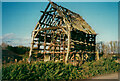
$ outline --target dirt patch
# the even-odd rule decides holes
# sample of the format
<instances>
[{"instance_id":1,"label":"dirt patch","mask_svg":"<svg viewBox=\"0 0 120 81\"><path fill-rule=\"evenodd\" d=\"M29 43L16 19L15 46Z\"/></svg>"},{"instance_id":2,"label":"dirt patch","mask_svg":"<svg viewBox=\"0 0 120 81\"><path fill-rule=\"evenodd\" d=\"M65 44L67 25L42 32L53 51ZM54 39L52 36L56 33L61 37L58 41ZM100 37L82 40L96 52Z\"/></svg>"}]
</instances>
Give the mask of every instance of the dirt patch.
<instances>
[{"instance_id":1,"label":"dirt patch","mask_svg":"<svg viewBox=\"0 0 120 81\"><path fill-rule=\"evenodd\" d=\"M108 74L97 76L90 78L93 79L118 79L118 73L111 73L113 74Z\"/></svg>"}]
</instances>

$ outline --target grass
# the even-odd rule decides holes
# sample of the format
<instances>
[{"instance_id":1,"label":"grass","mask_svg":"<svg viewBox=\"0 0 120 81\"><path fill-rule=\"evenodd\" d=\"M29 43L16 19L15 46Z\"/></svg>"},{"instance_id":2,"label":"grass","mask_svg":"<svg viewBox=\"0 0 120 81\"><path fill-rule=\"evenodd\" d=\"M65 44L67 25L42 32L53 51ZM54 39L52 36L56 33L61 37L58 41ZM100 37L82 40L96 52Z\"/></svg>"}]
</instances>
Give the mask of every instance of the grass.
<instances>
[{"instance_id":1,"label":"grass","mask_svg":"<svg viewBox=\"0 0 120 81\"><path fill-rule=\"evenodd\" d=\"M14 63L16 58L17 60L18 61L22 60L22 59L27 57L29 53L29 49L31 49L29 47L19 46L13 46L7 45L6 47L2 47L2 63L5 64L12 62L13 63Z\"/></svg>"},{"instance_id":2,"label":"grass","mask_svg":"<svg viewBox=\"0 0 120 81\"><path fill-rule=\"evenodd\" d=\"M42 79L40 80L47 79L45 80L61 79L65 79L63 80L70 79L86 79L90 77L92 77L98 75L106 74L116 72L118 72L120 64L115 62L116 58L112 57L113 58L109 57L105 58L101 57L99 61L96 61L86 62L80 66L74 66L70 64L65 65L65 64L61 62L57 62L57 63L50 61L52 62L38 62L36 61L31 64L29 64L25 62L20 63L16 63L9 65L3 65L2 70L3 76L2 74L2 79L5 80L12 80L10 79L14 80L18 79L23 80L31 79L31 80L35 79L37 80Z\"/></svg>"}]
</instances>

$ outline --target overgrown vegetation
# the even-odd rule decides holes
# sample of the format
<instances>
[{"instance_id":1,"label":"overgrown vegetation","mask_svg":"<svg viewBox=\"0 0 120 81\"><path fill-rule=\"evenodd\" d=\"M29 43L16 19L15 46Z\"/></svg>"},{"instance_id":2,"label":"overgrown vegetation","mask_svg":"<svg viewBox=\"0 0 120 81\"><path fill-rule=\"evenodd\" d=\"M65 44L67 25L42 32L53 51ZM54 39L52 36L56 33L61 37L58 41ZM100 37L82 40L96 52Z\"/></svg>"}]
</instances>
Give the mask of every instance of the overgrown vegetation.
<instances>
[{"instance_id":1,"label":"overgrown vegetation","mask_svg":"<svg viewBox=\"0 0 120 81\"><path fill-rule=\"evenodd\" d=\"M18 54L24 54L29 52L30 48L29 47L19 46L13 46L15 47L8 45L6 48L11 51Z\"/></svg>"},{"instance_id":2,"label":"overgrown vegetation","mask_svg":"<svg viewBox=\"0 0 120 81\"><path fill-rule=\"evenodd\" d=\"M25 62L21 63L18 63L7 66L3 66L2 69L2 73L3 73L2 77L5 81L6 78L7 80L14 79L19 79L23 80L30 79L45 79L49 80L56 79L86 79L86 78L94 76L103 74L108 73L118 72L119 68L118 68L120 64L119 64L115 62L116 58L103 58L103 57L98 61L85 62L83 65L79 66L74 66L70 64L65 65L64 63L60 62L54 63L56 62L33 62L32 64L24 63Z\"/></svg>"},{"instance_id":3,"label":"overgrown vegetation","mask_svg":"<svg viewBox=\"0 0 120 81\"><path fill-rule=\"evenodd\" d=\"M14 46L8 45L4 43L3 45L2 43L2 63L4 64L12 62L15 62L15 58L17 61L22 60L22 59L27 57L29 53L29 49L31 49L29 47L21 46Z\"/></svg>"},{"instance_id":4,"label":"overgrown vegetation","mask_svg":"<svg viewBox=\"0 0 120 81\"><path fill-rule=\"evenodd\" d=\"M13 80L18 79L22 80L33 79L51 79L49 80L56 79L87 79L87 78L108 73L118 72L119 68L118 68L120 64L115 62L116 59L117 61L117 57L112 57L103 58L103 56L99 56L101 57L99 61L91 60L90 59L82 63L85 63L80 66L74 66L70 64L65 65L65 64L61 62L57 62L57 63L50 61L52 62L41 62L33 61L32 64L28 64L26 61L26 55L24 54L28 54L29 50L29 47L19 46L11 46L7 45L5 49L2 49L3 62L6 61L2 68L2 79L5 80ZM18 62L13 63L12 61L15 61L16 58Z\"/></svg>"}]
</instances>

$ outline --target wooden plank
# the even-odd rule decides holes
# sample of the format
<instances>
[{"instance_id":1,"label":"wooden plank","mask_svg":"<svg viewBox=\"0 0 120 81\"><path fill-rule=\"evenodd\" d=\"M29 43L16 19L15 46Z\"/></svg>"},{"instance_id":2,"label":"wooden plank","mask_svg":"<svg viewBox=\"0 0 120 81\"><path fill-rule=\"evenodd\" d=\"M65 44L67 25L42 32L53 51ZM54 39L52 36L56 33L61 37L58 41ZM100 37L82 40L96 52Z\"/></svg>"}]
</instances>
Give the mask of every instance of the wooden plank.
<instances>
[{"instance_id":1,"label":"wooden plank","mask_svg":"<svg viewBox=\"0 0 120 81\"><path fill-rule=\"evenodd\" d=\"M43 18L45 14L44 12L41 17L34 30L36 30L38 27L39 23ZM46 8L45 11L45 13L50 5L50 3L49 3Z\"/></svg>"},{"instance_id":2,"label":"wooden plank","mask_svg":"<svg viewBox=\"0 0 120 81\"><path fill-rule=\"evenodd\" d=\"M38 22L34 29L35 31L39 25L39 22Z\"/></svg>"},{"instance_id":3,"label":"wooden plank","mask_svg":"<svg viewBox=\"0 0 120 81\"><path fill-rule=\"evenodd\" d=\"M64 34L68 35L68 33L64 28L60 28L66 33Z\"/></svg>"},{"instance_id":4,"label":"wooden plank","mask_svg":"<svg viewBox=\"0 0 120 81\"><path fill-rule=\"evenodd\" d=\"M61 32L60 33L60 44L59 48L60 50L58 51L61 52ZM59 58L61 55L61 53L59 55ZM60 60L61 58L58 59Z\"/></svg>"},{"instance_id":5,"label":"wooden plank","mask_svg":"<svg viewBox=\"0 0 120 81\"><path fill-rule=\"evenodd\" d=\"M42 22L39 24L42 24L48 26L53 27L53 25L50 25Z\"/></svg>"},{"instance_id":6,"label":"wooden plank","mask_svg":"<svg viewBox=\"0 0 120 81\"><path fill-rule=\"evenodd\" d=\"M57 10L57 12L60 13L58 14L62 16L62 12L61 12ZM50 2L53 7L56 8L54 4L51 2ZM67 35L67 32L62 28L62 29ZM54 15L54 17L55 17L55 16ZM64 17L65 17L65 16L64 15Z\"/></svg>"},{"instance_id":7,"label":"wooden plank","mask_svg":"<svg viewBox=\"0 0 120 81\"><path fill-rule=\"evenodd\" d=\"M86 33L89 33L85 31L79 23L79 22L74 21L76 22L71 22L74 28L76 28L78 30L82 31Z\"/></svg>"},{"instance_id":8,"label":"wooden plank","mask_svg":"<svg viewBox=\"0 0 120 81\"><path fill-rule=\"evenodd\" d=\"M53 59L55 62L55 48L53 44ZM54 39L55 31L53 31L53 36L52 40ZM52 41L52 42L53 42L54 41Z\"/></svg>"},{"instance_id":9,"label":"wooden plank","mask_svg":"<svg viewBox=\"0 0 120 81\"><path fill-rule=\"evenodd\" d=\"M96 34L94 30L90 27L86 21L78 14L78 17L76 17L76 21L77 19L79 21L81 25L85 26L86 31L90 33L88 34Z\"/></svg>"},{"instance_id":10,"label":"wooden plank","mask_svg":"<svg viewBox=\"0 0 120 81\"><path fill-rule=\"evenodd\" d=\"M46 45L46 32L44 32L45 36L44 37L44 51L45 53Z\"/></svg>"},{"instance_id":11,"label":"wooden plank","mask_svg":"<svg viewBox=\"0 0 120 81\"><path fill-rule=\"evenodd\" d=\"M68 52L66 52L54 52L54 54L64 54ZM45 54L43 53L48 54L53 54L53 52L41 52L41 54Z\"/></svg>"},{"instance_id":12,"label":"wooden plank","mask_svg":"<svg viewBox=\"0 0 120 81\"><path fill-rule=\"evenodd\" d=\"M51 19L53 16L54 15L50 16L49 15L48 25L52 25L49 23L51 23Z\"/></svg>"},{"instance_id":13,"label":"wooden plank","mask_svg":"<svg viewBox=\"0 0 120 81\"><path fill-rule=\"evenodd\" d=\"M46 25L46 20L48 16L49 15L45 15L45 17L43 21L38 23L43 23L44 21L45 24L40 24L43 25L42 29L43 28L46 28L44 26L46 26L45 23Z\"/></svg>"},{"instance_id":14,"label":"wooden plank","mask_svg":"<svg viewBox=\"0 0 120 81\"><path fill-rule=\"evenodd\" d=\"M34 45L39 45L44 46L44 43L34 43ZM46 46L48 46L50 45L46 43Z\"/></svg>"},{"instance_id":15,"label":"wooden plank","mask_svg":"<svg viewBox=\"0 0 120 81\"><path fill-rule=\"evenodd\" d=\"M37 30L36 29L37 33L34 35L34 39L36 37L39 32L40 31L49 30L56 29L60 29L65 27L48 27L50 28L45 28Z\"/></svg>"},{"instance_id":16,"label":"wooden plank","mask_svg":"<svg viewBox=\"0 0 120 81\"><path fill-rule=\"evenodd\" d=\"M99 53L100 52L96 51L96 60L99 60Z\"/></svg>"},{"instance_id":17,"label":"wooden plank","mask_svg":"<svg viewBox=\"0 0 120 81\"><path fill-rule=\"evenodd\" d=\"M43 14L40 19L39 21L40 23L43 18L45 14L46 13L43 13ZM45 11L43 11L46 12L50 5L50 3L49 3L46 8Z\"/></svg>"},{"instance_id":18,"label":"wooden plank","mask_svg":"<svg viewBox=\"0 0 120 81\"><path fill-rule=\"evenodd\" d=\"M29 54L29 58L30 58L32 54L33 45L32 43L31 45ZM34 38L33 35L34 37L34 32L32 32L32 40L31 40L33 44L34 42L34 40L33 42Z\"/></svg>"},{"instance_id":19,"label":"wooden plank","mask_svg":"<svg viewBox=\"0 0 120 81\"><path fill-rule=\"evenodd\" d=\"M60 12L60 10L58 6L57 11L59 14L60 15L63 17L64 22L68 27L68 48L65 60L65 63L67 63L69 53L70 49L70 35L71 37L70 32L70 26L69 22L63 13L64 12ZM50 2L53 7L56 8L56 6L51 2Z\"/></svg>"},{"instance_id":20,"label":"wooden plank","mask_svg":"<svg viewBox=\"0 0 120 81\"><path fill-rule=\"evenodd\" d=\"M72 13L75 16L76 19L79 19L81 21L81 18L83 22L86 24L86 27L88 29L84 30L81 25L81 28L78 29L81 30L81 28L82 28L82 31L83 31L87 33L87 32L92 32L93 34L96 34L95 31L91 28L80 15L69 10L70 10L63 7L62 6L58 6L57 4L54 3L54 2L50 2L53 7L55 8L58 9L58 13L61 13L61 14L59 15L64 16L62 15L62 12L65 12L64 9L66 9L67 12ZM60 10L59 7L61 7L63 11ZM79 27L77 26L76 28ZM58 8L56 6L58 6ZM60 11L61 11L61 12ZM67 14L67 13L66 14ZM80 24L79 24L80 25ZM86 31L87 31L87 32Z\"/></svg>"},{"instance_id":21,"label":"wooden plank","mask_svg":"<svg viewBox=\"0 0 120 81\"><path fill-rule=\"evenodd\" d=\"M65 52L64 41L63 42L63 60L65 63Z\"/></svg>"},{"instance_id":22,"label":"wooden plank","mask_svg":"<svg viewBox=\"0 0 120 81\"><path fill-rule=\"evenodd\" d=\"M68 45L67 52L65 60L65 63L67 63L70 50L70 40L71 38L70 27L68 27Z\"/></svg>"},{"instance_id":23,"label":"wooden plank","mask_svg":"<svg viewBox=\"0 0 120 81\"><path fill-rule=\"evenodd\" d=\"M45 50L43 49L38 49L38 46L36 49L34 47L33 50Z\"/></svg>"},{"instance_id":24,"label":"wooden plank","mask_svg":"<svg viewBox=\"0 0 120 81\"><path fill-rule=\"evenodd\" d=\"M52 10L48 11L44 12L46 11L39 11L46 14L47 14L55 11L56 10Z\"/></svg>"}]
</instances>

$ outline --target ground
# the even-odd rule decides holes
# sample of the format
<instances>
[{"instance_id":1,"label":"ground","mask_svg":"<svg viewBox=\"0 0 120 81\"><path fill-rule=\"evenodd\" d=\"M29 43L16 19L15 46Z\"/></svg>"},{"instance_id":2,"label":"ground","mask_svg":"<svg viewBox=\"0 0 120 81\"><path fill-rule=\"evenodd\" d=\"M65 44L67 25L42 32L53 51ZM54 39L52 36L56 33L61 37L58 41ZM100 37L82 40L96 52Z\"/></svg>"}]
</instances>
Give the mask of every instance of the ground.
<instances>
[{"instance_id":1,"label":"ground","mask_svg":"<svg viewBox=\"0 0 120 81\"><path fill-rule=\"evenodd\" d=\"M93 79L118 79L118 73L111 73L113 74L108 74L97 76L90 78Z\"/></svg>"}]
</instances>

